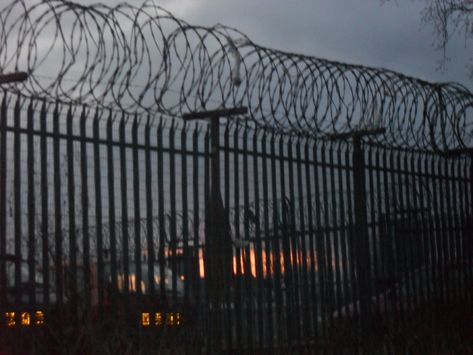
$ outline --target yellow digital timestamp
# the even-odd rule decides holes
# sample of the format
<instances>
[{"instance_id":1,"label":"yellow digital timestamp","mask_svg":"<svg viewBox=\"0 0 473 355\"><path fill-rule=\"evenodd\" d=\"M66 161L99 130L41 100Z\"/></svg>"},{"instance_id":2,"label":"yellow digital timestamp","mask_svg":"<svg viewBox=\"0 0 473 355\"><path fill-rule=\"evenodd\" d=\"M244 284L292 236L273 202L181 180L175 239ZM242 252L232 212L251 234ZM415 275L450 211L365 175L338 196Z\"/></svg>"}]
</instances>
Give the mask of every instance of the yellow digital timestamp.
<instances>
[{"instance_id":1,"label":"yellow digital timestamp","mask_svg":"<svg viewBox=\"0 0 473 355\"><path fill-rule=\"evenodd\" d=\"M37 326L41 326L45 324L45 313L40 310L31 312L29 311L23 311L19 312L15 311L9 311L5 312L4 317L5 323L8 328L18 327L16 326L24 327Z\"/></svg>"},{"instance_id":2,"label":"yellow digital timestamp","mask_svg":"<svg viewBox=\"0 0 473 355\"><path fill-rule=\"evenodd\" d=\"M141 312L140 321L141 326L145 327L160 326L178 326L182 325L182 316L180 312Z\"/></svg>"}]
</instances>

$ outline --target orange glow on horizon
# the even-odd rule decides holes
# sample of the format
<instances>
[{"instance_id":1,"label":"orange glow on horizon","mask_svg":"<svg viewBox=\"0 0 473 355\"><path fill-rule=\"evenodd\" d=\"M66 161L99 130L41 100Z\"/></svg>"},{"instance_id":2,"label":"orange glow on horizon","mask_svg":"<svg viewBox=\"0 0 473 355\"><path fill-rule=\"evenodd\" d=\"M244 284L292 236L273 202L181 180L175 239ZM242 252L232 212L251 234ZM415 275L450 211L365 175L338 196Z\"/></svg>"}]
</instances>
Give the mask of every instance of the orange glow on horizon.
<instances>
[{"instance_id":1,"label":"orange glow on horizon","mask_svg":"<svg viewBox=\"0 0 473 355\"><path fill-rule=\"evenodd\" d=\"M285 259L283 251L279 251L279 265L276 265L276 253L274 252L267 253L265 249L261 249L261 253L257 253L254 247L252 245L249 250L243 248L239 250L239 258L236 254L232 256L232 271L233 275L243 275L247 273L248 265L251 276L256 278L258 273L257 266L257 259L261 269L264 278L270 277L270 276L275 274L276 266L279 268L279 273L284 276L285 270ZM309 270L314 262L316 272L318 269L317 261L315 253L308 250L305 257L300 249L295 252L292 249L288 254L289 262L292 267L306 265ZM202 249L199 252L199 274L200 278L205 278L205 268L204 253Z\"/></svg>"}]
</instances>

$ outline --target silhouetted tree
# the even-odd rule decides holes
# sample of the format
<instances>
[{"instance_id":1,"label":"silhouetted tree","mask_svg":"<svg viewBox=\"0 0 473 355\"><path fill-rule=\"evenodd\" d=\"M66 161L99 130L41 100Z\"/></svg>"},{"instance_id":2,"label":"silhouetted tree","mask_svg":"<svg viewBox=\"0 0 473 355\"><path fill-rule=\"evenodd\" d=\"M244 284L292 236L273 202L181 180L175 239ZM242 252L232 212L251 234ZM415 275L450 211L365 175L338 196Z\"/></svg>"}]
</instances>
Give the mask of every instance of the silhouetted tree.
<instances>
[{"instance_id":1,"label":"silhouetted tree","mask_svg":"<svg viewBox=\"0 0 473 355\"><path fill-rule=\"evenodd\" d=\"M425 6L422 11L421 16L423 22L433 27L435 37L434 44L436 48L442 52L442 57L439 64L439 69L445 69L449 57L447 49L448 44L454 35L464 35L465 39L465 45L473 39L473 0L419 0L424 2ZM469 75L473 80L473 64L469 69ZM388 2L393 0L384 0Z\"/></svg>"}]
</instances>

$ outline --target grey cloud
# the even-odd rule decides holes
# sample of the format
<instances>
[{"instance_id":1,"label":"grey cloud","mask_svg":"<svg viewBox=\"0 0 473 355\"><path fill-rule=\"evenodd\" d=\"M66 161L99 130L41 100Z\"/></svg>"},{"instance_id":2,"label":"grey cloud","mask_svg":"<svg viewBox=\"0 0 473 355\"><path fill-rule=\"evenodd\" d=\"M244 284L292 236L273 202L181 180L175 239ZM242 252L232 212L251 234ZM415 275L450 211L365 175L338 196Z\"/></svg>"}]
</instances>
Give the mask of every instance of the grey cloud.
<instances>
[{"instance_id":1,"label":"grey cloud","mask_svg":"<svg viewBox=\"0 0 473 355\"><path fill-rule=\"evenodd\" d=\"M432 29L421 21L422 2L387 3L383 5L379 2L370 0L342 1L302 0L291 2L280 0L273 1L265 0L255 1L247 0L233 1L191 0L183 3L192 4L191 10L185 11L185 6L176 7L176 16L185 18L190 23L211 26L218 22L235 27L245 33L258 44L279 49L340 61L390 69L430 81L458 82L472 89L473 81L467 77L467 66L472 48L465 47L464 38L460 35L454 38L449 46L449 53L452 59L445 73L437 70L438 62L442 57L442 53L434 49ZM172 9L174 2L170 1L162 4L169 4Z\"/></svg>"},{"instance_id":2,"label":"grey cloud","mask_svg":"<svg viewBox=\"0 0 473 355\"><path fill-rule=\"evenodd\" d=\"M280 0L227 0L223 1L209 0L154 0L154 3L170 11L176 16L192 24L211 26L220 23L237 28L247 35L255 42L261 45L288 51L344 62L390 69L430 81L458 82L473 90L473 80L468 77L468 64L473 64L470 60L472 56L471 46L465 46L465 38L459 33L449 44L449 55L451 59L446 72L436 70L442 54L431 46L435 39L428 24L423 24L421 20L422 1L391 2L381 5L381 0L353 0L348 2L340 0L298 0L294 1ZM108 4L117 4L121 0L103 0ZM142 0L129 0L131 4L140 5ZM81 3L95 3L97 0L82 0Z\"/></svg>"}]
</instances>

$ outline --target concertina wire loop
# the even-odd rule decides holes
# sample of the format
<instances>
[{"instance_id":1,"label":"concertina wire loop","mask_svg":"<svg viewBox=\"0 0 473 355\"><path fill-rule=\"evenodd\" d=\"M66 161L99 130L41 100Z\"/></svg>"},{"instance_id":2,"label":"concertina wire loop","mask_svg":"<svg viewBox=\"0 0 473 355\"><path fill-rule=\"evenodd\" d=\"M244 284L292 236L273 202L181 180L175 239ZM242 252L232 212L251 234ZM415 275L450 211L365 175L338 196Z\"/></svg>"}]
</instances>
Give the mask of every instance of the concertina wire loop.
<instances>
[{"instance_id":1,"label":"concertina wire loop","mask_svg":"<svg viewBox=\"0 0 473 355\"><path fill-rule=\"evenodd\" d=\"M389 146L441 151L471 147L473 136L473 94L462 85L432 83L387 70L347 64L259 46L238 30L218 24L212 27L192 26L150 1L145 2L140 6L125 4L110 6L99 4L87 6L63 0L15 0L0 9L0 73L23 71L30 73L27 82L4 85L7 90L55 101L85 104L132 113L162 114L174 117L190 112L244 106L248 107L247 119L259 127L285 133L320 138L356 131L384 128L384 134L367 137L371 141Z\"/></svg>"}]
</instances>

